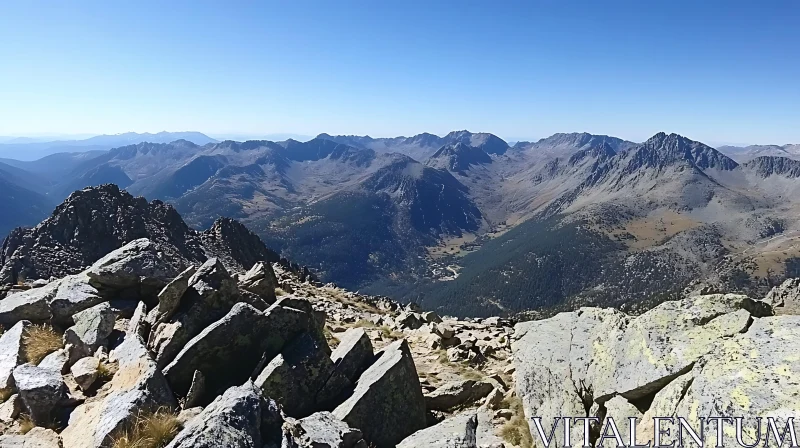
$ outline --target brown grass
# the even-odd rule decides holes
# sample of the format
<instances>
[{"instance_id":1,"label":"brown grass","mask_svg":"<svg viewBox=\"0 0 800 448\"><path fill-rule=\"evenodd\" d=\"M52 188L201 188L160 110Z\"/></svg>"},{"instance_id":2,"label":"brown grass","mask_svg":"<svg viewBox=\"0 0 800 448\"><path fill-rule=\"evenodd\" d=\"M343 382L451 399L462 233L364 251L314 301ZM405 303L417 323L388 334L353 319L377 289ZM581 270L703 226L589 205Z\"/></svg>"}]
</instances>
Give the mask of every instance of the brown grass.
<instances>
[{"instance_id":1,"label":"brown grass","mask_svg":"<svg viewBox=\"0 0 800 448\"><path fill-rule=\"evenodd\" d=\"M25 414L21 415L18 421L19 423L19 432L24 435L31 431L35 427L37 426L33 420L31 419L29 415Z\"/></svg>"},{"instance_id":2,"label":"brown grass","mask_svg":"<svg viewBox=\"0 0 800 448\"><path fill-rule=\"evenodd\" d=\"M3 403L7 401L13 394L13 390L10 388L0 388L0 403Z\"/></svg>"},{"instance_id":3,"label":"brown grass","mask_svg":"<svg viewBox=\"0 0 800 448\"><path fill-rule=\"evenodd\" d=\"M500 430L500 434L503 439L516 446L523 448L533 448L533 441L528 423L525 417L522 402L518 397L514 396L509 399L505 399L502 404L503 408L508 408L512 410L512 419L504 425Z\"/></svg>"},{"instance_id":4,"label":"brown grass","mask_svg":"<svg viewBox=\"0 0 800 448\"><path fill-rule=\"evenodd\" d=\"M115 373L117 372L118 368L116 364L105 362L100 362L97 369L98 375L97 380L101 383L106 383L112 380Z\"/></svg>"},{"instance_id":5,"label":"brown grass","mask_svg":"<svg viewBox=\"0 0 800 448\"><path fill-rule=\"evenodd\" d=\"M284 296L289 294L283 289L279 287L276 287L275 289L275 293L276 297L279 297Z\"/></svg>"},{"instance_id":6,"label":"brown grass","mask_svg":"<svg viewBox=\"0 0 800 448\"><path fill-rule=\"evenodd\" d=\"M142 414L137 419L134 425L130 430L124 431L117 437L113 439L112 448L161 448L167 445L177 434L180 429L180 425L177 418L177 415L170 411L162 408L155 412Z\"/></svg>"},{"instance_id":7,"label":"brown grass","mask_svg":"<svg viewBox=\"0 0 800 448\"><path fill-rule=\"evenodd\" d=\"M23 341L25 358L32 364L37 365L49 354L59 349L63 348L62 336L54 330L52 326L44 324L42 325L34 325L28 331Z\"/></svg>"}]
</instances>

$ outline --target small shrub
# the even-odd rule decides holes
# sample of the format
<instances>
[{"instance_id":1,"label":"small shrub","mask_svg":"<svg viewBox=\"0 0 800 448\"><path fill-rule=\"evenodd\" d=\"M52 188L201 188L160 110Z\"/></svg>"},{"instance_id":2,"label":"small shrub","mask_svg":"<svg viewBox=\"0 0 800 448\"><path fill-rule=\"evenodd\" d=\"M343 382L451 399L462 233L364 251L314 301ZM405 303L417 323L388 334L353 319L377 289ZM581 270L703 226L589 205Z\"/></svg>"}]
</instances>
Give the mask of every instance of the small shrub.
<instances>
[{"instance_id":1,"label":"small shrub","mask_svg":"<svg viewBox=\"0 0 800 448\"><path fill-rule=\"evenodd\" d=\"M54 330L52 326L44 324L42 325L35 325L30 328L24 338L23 344L24 348L24 354L27 361L37 366L41 360L49 354L59 349L63 348L62 336Z\"/></svg>"},{"instance_id":2,"label":"small shrub","mask_svg":"<svg viewBox=\"0 0 800 448\"><path fill-rule=\"evenodd\" d=\"M503 406L512 410L512 418L500 429L500 434L503 439L516 446L523 448L533 448L533 440L531 435L530 428L524 413L522 400L515 396L503 401Z\"/></svg>"},{"instance_id":3,"label":"small shrub","mask_svg":"<svg viewBox=\"0 0 800 448\"><path fill-rule=\"evenodd\" d=\"M131 429L123 432L117 437L113 439L112 448L161 448L167 445L177 434L180 428L177 416L172 412L163 408L153 412L140 415Z\"/></svg>"},{"instance_id":4,"label":"small shrub","mask_svg":"<svg viewBox=\"0 0 800 448\"><path fill-rule=\"evenodd\" d=\"M275 289L275 293L276 297L279 297L284 296L289 294L283 289L279 287L276 287Z\"/></svg>"},{"instance_id":5,"label":"small shrub","mask_svg":"<svg viewBox=\"0 0 800 448\"><path fill-rule=\"evenodd\" d=\"M10 388L0 388L0 403L3 403L7 401L13 394L13 390Z\"/></svg>"},{"instance_id":6,"label":"small shrub","mask_svg":"<svg viewBox=\"0 0 800 448\"><path fill-rule=\"evenodd\" d=\"M25 414L20 416L19 420L19 432L24 435L31 431L35 427L37 426L33 420L31 419L29 415Z\"/></svg>"},{"instance_id":7,"label":"small shrub","mask_svg":"<svg viewBox=\"0 0 800 448\"><path fill-rule=\"evenodd\" d=\"M97 379L101 383L106 383L112 380L114 375L118 369L117 365L106 362L100 362L97 369L98 375Z\"/></svg>"}]
</instances>

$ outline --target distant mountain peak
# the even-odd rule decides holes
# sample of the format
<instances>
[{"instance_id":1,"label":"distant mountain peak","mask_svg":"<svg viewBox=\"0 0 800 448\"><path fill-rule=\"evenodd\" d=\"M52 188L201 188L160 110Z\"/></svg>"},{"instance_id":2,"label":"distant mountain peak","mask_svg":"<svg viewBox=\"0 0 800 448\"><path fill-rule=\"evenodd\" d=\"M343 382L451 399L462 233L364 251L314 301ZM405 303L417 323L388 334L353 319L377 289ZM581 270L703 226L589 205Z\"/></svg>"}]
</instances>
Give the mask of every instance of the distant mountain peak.
<instances>
[{"instance_id":1,"label":"distant mountain peak","mask_svg":"<svg viewBox=\"0 0 800 448\"><path fill-rule=\"evenodd\" d=\"M486 164L492 163L492 159L484 150L472 146L463 142L459 141L454 143L450 143L443 146L426 162L426 166L462 173L467 170L473 165Z\"/></svg>"},{"instance_id":2,"label":"distant mountain peak","mask_svg":"<svg viewBox=\"0 0 800 448\"><path fill-rule=\"evenodd\" d=\"M660 131L641 145L640 161L647 165L654 166L660 166L685 160L691 162L701 169L715 168L723 170L732 170L739 166L736 162L710 146L697 142L675 133L668 134Z\"/></svg>"}]
</instances>

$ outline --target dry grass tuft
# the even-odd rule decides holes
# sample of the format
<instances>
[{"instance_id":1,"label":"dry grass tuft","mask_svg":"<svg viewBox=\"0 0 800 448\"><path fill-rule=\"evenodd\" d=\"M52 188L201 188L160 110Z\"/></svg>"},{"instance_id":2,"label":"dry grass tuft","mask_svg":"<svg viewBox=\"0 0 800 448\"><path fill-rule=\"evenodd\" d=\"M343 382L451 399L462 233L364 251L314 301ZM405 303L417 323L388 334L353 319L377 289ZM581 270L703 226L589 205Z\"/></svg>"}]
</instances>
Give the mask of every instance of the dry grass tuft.
<instances>
[{"instance_id":1,"label":"dry grass tuft","mask_svg":"<svg viewBox=\"0 0 800 448\"><path fill-rule=\"evenodd\" d=\"M26 415L21 415L18 421L19 423L19 432L24 435L30 431L37 426L33 420L31 419L29 415L25 414Z\"/></svg>"},{"instance_id":2,"label":"dry grass tuft","mask_svg":"<svg viewBox=\"0 0 800 448\"><path fill-rule=\"evenodd\" d=\"M289 294L283 289L279 287L276 287L275 289L275 293L276 297L279 297L284 296Z\"/></svg>"},{"instance_id":3,"label":"dry grass tuft","mask_svg":"<svg viewBox=\"0 0 800 448\"><path fill-rule=\"evenodd\" d=\"M14 392L11 388L0 388L0 403L4 403L5 402L12 396Z\"/></svg>"},{"instance_id":4,"label":"dry grass tuft","mask_svg":"<svg viewBox=\"0 0 800 448\"><path fill-rule=\"evenodd\" d=\"M37 365L49 354L59 349L63 348L62 336L54 330L52 326L45 324L40 325L34 325L28 330L23 342L25 359L32 364Z\"/></svg>"},{"instance_id":5,"label":"dry grass tuft","mask_svg":"<svg viewBox=\"0 0 800 448\"><path fill-rule=\"evenodd\" d=\"M161 448L167 445L177 434L180 429L180 425L177 418L177 415L170 411L162 408L155 412L142 414L138 418L132 429L123 432L113 440L112 448Z\"/></svg>"},{"instance_id":6,"label":"dry grass tuft","mask_svg":"<svg viewBox=\"0 0 800 448\"><path fill-rule=\"evenodd\" d=\"M99 363L97 371L99 376L97 378L100 383L106 383L112 380L114 376L118 369L118 365L110 363L104 361Z\"/></svg>"},{"instance_id":7,"label":"dry grass tuft","mask_svg":"<svg viewBox=\"0 0 800 448\"><path fill-rule=\"evenodd\" d=\"M528 423L525 417L522 402L520 398L514 396L509 399L505 399L502 404L503 408L508 408L512 410L513 415L510 421L505 424L500 430L500 434L503 439L516 446L523 448L533 448L533 441Z\"/></svg>"}]
</instances>

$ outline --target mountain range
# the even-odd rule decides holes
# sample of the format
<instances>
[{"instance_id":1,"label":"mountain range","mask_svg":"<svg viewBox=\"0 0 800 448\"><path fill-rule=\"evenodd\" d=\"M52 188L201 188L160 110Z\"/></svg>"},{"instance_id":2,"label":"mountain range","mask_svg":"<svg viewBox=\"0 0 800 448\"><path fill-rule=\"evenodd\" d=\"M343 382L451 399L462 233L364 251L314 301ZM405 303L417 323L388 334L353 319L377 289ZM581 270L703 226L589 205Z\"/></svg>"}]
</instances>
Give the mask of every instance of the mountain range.
<instances>
[{"instance_id":1,"label":"mountain range","mask_svg":"<svg viewBox=\"0 0 800 448\"><path fill-rule=\"evenodd\" d=\"M442 137L431 134L391 138L320 135L308 141L193 142L183 138L169 142L138 142L99 152L54 155L37 161L0 165L9 188L0 188L0 204L9 211L0 226L4 234L17 225L34 225L73 191L110 182L134 194L171 203L192 227L208 228L220 215L243 221L280 255L313 269L321 279L372 294L384 294L455 314L488 315L536 310L549 313L586 304L612 305L633 311L672 298L701 278L704 286L762 292L800 267L798 208L800 204L800 161L780 155L711 147L675 134L658 133L643 143L584 133L558 134L533 142L517 142L512 146L494 134L454 131ZM781 148L791 154L791 144Z\"/></svg>"}]
</instances>

